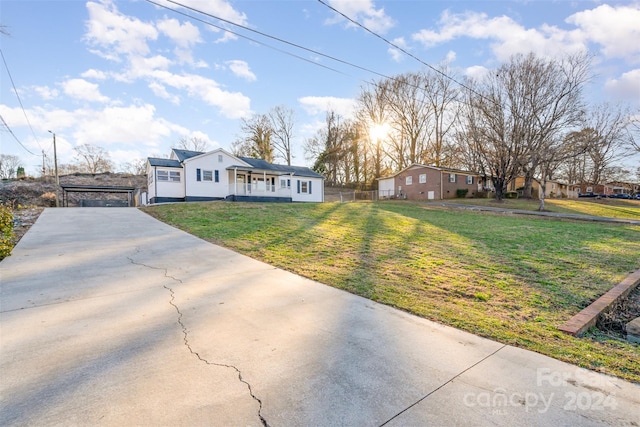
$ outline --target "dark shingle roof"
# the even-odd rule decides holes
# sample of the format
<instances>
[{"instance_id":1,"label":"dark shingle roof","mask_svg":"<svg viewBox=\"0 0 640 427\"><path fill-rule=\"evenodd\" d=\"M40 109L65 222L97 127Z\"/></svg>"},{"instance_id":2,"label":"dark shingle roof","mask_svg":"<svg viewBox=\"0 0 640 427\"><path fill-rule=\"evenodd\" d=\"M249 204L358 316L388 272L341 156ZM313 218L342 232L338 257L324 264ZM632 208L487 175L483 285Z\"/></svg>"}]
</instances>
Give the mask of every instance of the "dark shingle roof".
<instances>
[{"instance_id":1,"label":"dark shingle roof","mask_svg":"<svg viewBox=\"0 0 640 427\"><path fill-rule=\"evenodd\" d=\"M174 147L173 151L176 155L179 161L181 162L192 157L198 156L199 155L204 154L204 152L187 150L181 149L175 149Z\"/></svg>"},{"instance_id":2,"label":"dark shingle roof","mask_svg":"<svg viewBox=\"0 0 640 427\"><path fill-rule=\"evenodd\" d=\"M241 160L247 163L256 169L270 171L279 172L283 174L287 174L292 173L297 176L320 178L324 177L307 167L273 164L261 159L245 157L237 157Z\"/></svg>"},{"instance_id":3,"label":"dark shingle roof","mask_svg":"<svg viewBox=\"0 0 640 427\"><path fill-rule=\"evenodd\" d=\"M178 168L182 167L181 162L177 160L162 158L153 158L149 157L148 159L150 166L169 167L174 167Z\"/></svg>"}]
</instances>

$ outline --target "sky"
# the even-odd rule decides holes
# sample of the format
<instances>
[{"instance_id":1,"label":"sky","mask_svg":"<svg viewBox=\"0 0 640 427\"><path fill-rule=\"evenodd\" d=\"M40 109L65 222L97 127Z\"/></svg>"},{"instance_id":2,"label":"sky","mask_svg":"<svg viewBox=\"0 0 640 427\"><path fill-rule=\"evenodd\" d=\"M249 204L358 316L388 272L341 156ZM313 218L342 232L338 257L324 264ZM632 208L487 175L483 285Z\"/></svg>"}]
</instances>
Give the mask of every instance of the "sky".
<instances>
[{"instance_id":1,"label":"sky","mask_svg":"<svg viewBox=\"0 0 640 427\"><path fill-rule=\"evenodd\" d=\"M385 76L417 71L447 61L458 78L479 76L507 61L512 54L532 52L551 59L572 52L589 52L594 56L592 80L585 92L590 103L607 102L639 108L640 102L640 1L557 1L299 0L175 0L153 0L90 0L0 0L0 24L8 35L0 35L0 115L7 126L0 124L1 153L19 156L28 174L39 176L43 154L53 157L53 131L59 164L73 162L75 147L86 143L106 149L117 166L148 156L166 157L181 138L207 140L209 149L230 149L232 142L241 136L241 120L281 105L294 111L294 165L310 165L303 152L303 143L321 128L328 108L349 118L362 87ZM371 33L343 18L331 7L367 27ZM408 51L414 59L395 47Z\"/></svg>"}]
</instances>

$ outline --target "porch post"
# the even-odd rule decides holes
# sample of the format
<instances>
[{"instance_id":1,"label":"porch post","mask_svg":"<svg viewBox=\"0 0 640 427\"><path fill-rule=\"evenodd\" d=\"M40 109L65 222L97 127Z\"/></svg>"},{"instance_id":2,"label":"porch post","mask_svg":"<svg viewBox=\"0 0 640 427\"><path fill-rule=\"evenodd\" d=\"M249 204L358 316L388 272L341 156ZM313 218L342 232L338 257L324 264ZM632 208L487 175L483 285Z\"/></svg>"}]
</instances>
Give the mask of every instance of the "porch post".
<instances>
[{"instance_id":1,"label":"porch post","mask_svg":"<svg viewBox=\"0 0 640 427\"><path fill-rule=\"evenodd\" d=\"M234 195L237 195L237 168L234 168Z\"/></svg>"},{"instance_id":2,"label":"porch post","mask_svg":"<svg viewBox=\"0 0 640 427\"><path fill-rule=\"evenodd\" d=\"M266 171L263 171L263 179L265 187L264 188L264 194L266 197L267 193L267 186L266 175Z\"/></svg>"}]
</instances>

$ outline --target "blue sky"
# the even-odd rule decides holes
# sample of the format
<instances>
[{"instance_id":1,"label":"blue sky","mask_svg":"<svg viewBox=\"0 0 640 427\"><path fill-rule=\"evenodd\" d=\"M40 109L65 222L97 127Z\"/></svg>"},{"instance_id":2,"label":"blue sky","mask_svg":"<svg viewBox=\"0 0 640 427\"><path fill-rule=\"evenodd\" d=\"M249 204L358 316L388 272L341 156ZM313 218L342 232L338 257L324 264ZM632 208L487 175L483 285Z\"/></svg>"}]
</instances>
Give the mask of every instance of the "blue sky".
<instances>
[{"instance_id":1,"label":"blue sky","mask_svg":"<svg viewBox=\"0 0 640 427\"><path fill-rule=\"evenodd\" d=\"M53 155L50 129L56 133L59 164L73 161L73 146L90 143L107 149L116 165L138 158L168 154L182 137L207 139L210 148L228 148L240 134L240 119L282 105L295 110L295 164L307 165L301 146L322 124L328 107L348 117L362 86L379 76L196 13L165 0L153 0L170 8L158 7L144 0L130 1L65 1L1 0L0 22L11 35L0 36L1 50L24 108L23 112L3 63L0 67L0 114L25 149L5 129L0 133L2 153L20 156L29 174L38 175L43 152ZM594 78L587 91L590 100L629 104L636 109L640 103L640 2L552 1L413 1L325 0L329 4L432 66L447 59L459 77L477 75L506 61L512 54L532 51L547 57L585 50L594 54ZM420 69L423 65L342 18L319 1L269 1L177 0L181 3L255 30L387 76ZM251 41L188 18L175 11L190 14L248 37Z\"/></svg>"}]
</instances>

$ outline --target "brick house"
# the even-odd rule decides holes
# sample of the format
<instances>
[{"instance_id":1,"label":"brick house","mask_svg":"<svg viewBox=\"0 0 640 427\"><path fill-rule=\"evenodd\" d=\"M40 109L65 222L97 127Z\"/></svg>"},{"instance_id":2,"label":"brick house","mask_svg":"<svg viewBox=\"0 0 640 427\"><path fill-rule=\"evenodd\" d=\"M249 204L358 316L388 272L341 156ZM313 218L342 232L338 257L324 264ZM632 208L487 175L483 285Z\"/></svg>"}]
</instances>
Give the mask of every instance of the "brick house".
<instances>
[{"instance_id":1,"label":"brick house","mask_svg":"<svg viewBox=\"0 0 640 427\"><path fill-rule=\"evenodd\" d=\"M466 197L474 197L485 188L485 181L481 174L467 171L418 164L414 164L396 173L386 177L378 178L378 193L380 199L389 198L400 198L410 200L438 200L456 198L458 190L467 190Z\"/></svg>"}]
</instances>

